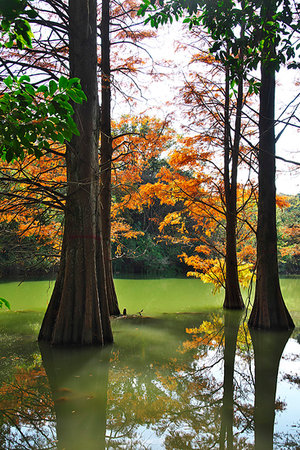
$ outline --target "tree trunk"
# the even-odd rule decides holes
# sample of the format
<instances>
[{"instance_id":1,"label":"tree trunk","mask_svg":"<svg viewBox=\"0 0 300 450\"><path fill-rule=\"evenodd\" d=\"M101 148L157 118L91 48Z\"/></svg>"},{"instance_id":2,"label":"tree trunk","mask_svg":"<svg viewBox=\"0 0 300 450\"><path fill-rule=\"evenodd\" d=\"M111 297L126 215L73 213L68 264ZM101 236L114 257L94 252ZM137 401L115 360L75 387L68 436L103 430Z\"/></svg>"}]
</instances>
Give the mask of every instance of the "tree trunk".
<instances>
[{"instance_id":1,"label":"tree trunk","mask_svg":"<svg viewBox=\"0 0 300 450\"><path fill-rule=\"evenodd\" d=\"M74 105L74 117L81 135L75 136L67 147L67 176L68 188L65 215L65 224L60 269L51 299L39 335L39 339L58 345L74 344L78 345L105 344L112 342L112 333L110 325L103 259L103 249L101 231L99 200L100 193L99 184L98 145L99 130L97 77L96 0L89 0L83 7L82 0L69 0L69 42L70 76L79 78L88 100L81 105Z\"/></svg>"},{"instance_id":2,"label":"tree trunk","mask_svg":"<svg viewBox=\"0 0 300 450\"><path fill-rule=\"evenodd\" d=\"M237 171L240 135L242 100L242 82L240 79L239 87L239 91L236 116L237 118L235 126L235 138L233 147L230 153L230 125L229 102L229 72L227 67L226 69L225 105L225 112L224 116L225 122L224 145L224 180L226 211L226 249L225 264L226 268L225 291L225 298L223 308L228 309L244 309L244 304L240 289L238 274L237 252L236 243L237 211ZM231 161L231 181L230 178L230 159Z\"/></svg>"},{"instance_id":3,"label":"tree trunk","mask_svg":"<svg viewBox=\"0 0 300 450\"><path fill-rule=\"evenodd\" d=\"M276 56L274 44L266 41L264 51L262 56L261 71L260 103L259 120L259 151L258 155L259 175L258 219L257 232L257 274L255 298L253 308L249 320L249 327L264 329L279 329L286 330L294 327L292 319L285 305L280 288L278 268L277 247L276 211L275 160L275 129L274 125L275 103L275 69L271 59ZM275 1L268 2L266 20L271 19L275 11Z\"/></svg>"},{"instance_id":4,"label":"tree trunk","mask_svg":"<svg viewBox=\"0 0 300 450\"><path fill-rule=\"evenodd\" d=\"M120 312L114 285L113 276L111 252L111 177L112 155L113 151L112 147L111 124L111 106L110 67L110 39L109 35L110 13L110 0L102 0L101 40L101 133L101 146L100 150L101 158L101 212L103 236L103 242L104 260L109 303L109 311L111 315L120 315Z\"/></svg>"}]
</instances>

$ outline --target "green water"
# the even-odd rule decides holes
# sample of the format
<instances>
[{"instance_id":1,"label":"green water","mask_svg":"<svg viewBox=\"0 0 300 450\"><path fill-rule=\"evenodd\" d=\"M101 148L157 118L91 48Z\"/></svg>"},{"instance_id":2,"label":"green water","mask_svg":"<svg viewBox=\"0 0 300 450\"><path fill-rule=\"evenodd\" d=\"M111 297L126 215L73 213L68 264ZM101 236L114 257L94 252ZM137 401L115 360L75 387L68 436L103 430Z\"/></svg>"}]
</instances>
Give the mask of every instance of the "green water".
<instances>
[{"instance_id":1,"label":"green water","mask_svg":"<svg viewBox=\"0 0 300 450\"><path fill-rule=\"evenodd\" d=\"M119 279L115 280L116 289L120 305L120 309L126 308L128 314L135 314L143 310L143 315L157 315L165 313L189 312L193 313L198 312L209 311L212 309L222 307L223 297L223 292L213 295L212 292L211 284L205 284L196 279L176 279ZM53 281L29 281L21 283L15 282L0 283L0 296L8 300L13 311L44 311L50 299L54 283ZM281 279L281 285L282 291L287 305L292 314L294 319L300 323L300 303L299 299L300 293L300 278L293 279ZM247 298L247 292L244 292L244 298Z\"/></svg>"},{"instance_id":2,"label":"green water","mask_svg":"<svg viewBox=\"0 0 300 450\"><path fill-rule=\"evenodd\" d=\"M299 387L300 359L300 312L299 298L300 279L282 280L282 288L287 304L298 327L290 338L282 334L265 333L252 336L254 345L240 314L232 313L225 316L221 308L223 295L212 296L211 287L198 280L176 279L157 280L115 280L121 309L126 307L128 314L136 314L135 318L117 319L113 321L115 344L107 349L60 350L46 347L39 348L36 338L53 284L46 282L2 283L0 296L10 301L13 312L0 312L0 449L47 449L54 448L70 450L97 449L198 449L221 448L258 449L279 448L299 449L300 435ZM202 326L199 332L186 332Z\"/></svg>"},{"instance_id":3,"label":"green water","mask_svg":"<svg viewBox=\"0 0 300 450\"><path fill-rule=\"evenodd\" d=\"M217 308L222 305L222 294L214 296L211 292L211 286L203 284L200 280L190 279L116 279L115 283L121 309L126 308L128 314L135 314L142 310L144 315L155 315L167 312L195 312L216 307ZM24 310L39 311L45 310L46 306L50 299L52 290L54 285L54 281L29 281L24 283L10 282L0 284L0 296L8 300L13 311L20 311Z\"/></svg>"}]
</instances>

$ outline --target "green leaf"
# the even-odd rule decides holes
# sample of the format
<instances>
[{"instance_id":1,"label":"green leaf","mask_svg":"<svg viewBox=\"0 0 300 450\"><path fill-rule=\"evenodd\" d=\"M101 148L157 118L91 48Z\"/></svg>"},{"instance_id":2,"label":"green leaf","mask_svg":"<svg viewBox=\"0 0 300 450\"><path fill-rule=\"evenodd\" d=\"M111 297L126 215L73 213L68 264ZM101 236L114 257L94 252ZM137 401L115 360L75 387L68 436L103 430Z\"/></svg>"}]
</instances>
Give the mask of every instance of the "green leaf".
<instances>
[{"instance_id":1,"label":"green leaf","mask_svg":"<svg viewBox=\"0 0 300 450\"><path fill-rule=\"evenodd\" d=\"M79 89L80 88L76 89L76 93L82 100L87 101L87 98L84 92L81 88Z\"/></svg>"},{"instance_id":2,"label":"green leaf","mask_svg":"<svg viewBox=\"0 0 300 450\"><path fill-rule=\"evenodd\" d=\"M33 19L37 17L38 15L38 14L35 10L31 9L27 11L26 12L26 13L28 17L28 18Z\"/></svg>"},{"instance_id":3,"label":"green leaf","mask_svg":"<svg viewBox=\"0 0 300 450\"><path fill-rule=\"evenodd\" d=\"M12 149L10 148L8 148L6 152L5 158L7 162L11 162L12 161L14 157L14 153Z\"/></svg>"},{"instance_id":4,"label":"green leaf","mask_svg":"<svg viewBox=\"0 0 300 450\"><path fill-rule=\"evenodd\" d=\"M1 28L2 26L3 31L8 32L10 28L11 24L11 22L5 19L2 19L1 24Z\"/></svg>"},{"instance_id":5,"label":"green leaf","mask_svg":"<svg viewBox=\"0 0 300 450\"><path fill-rule=\"evenodd\" d=\"M77 84L78 85L80 85L80 79L75 77L76 78L72 78L68 80L68 86L66 87L70 88Z\"/></svg>"},{"instance_id":6,"label":"green leaf","mask_svg":"<svg viewBox=\"0 0 300 450\"><path fill-rule=\"evenodd\" d=\"M27 93L33 96L35 96L36 93L34 87L30 84L25 84L25 86L24 87Z\"/></svg>"},{"instance_id":7,"label":"green leaf","mask_svg":"<svg viewBox=\"0 0 300 450\"><path fill-rule=\"evenodd\" d=\"M66 77L62 76L59 79L59 89L60 91L64 90L68 87L69 81Z\"/></svg>"},{"instance_id":8,"label":"green leaf","mask_svg":"<svg viewBox=\"0 0 300 450\"><path fill-rule=\"evenodd\" d=\"M67 123L72 133L78 136L81 134L79 132L77 126L72 117L67 117Z\"/></svg>"},{"instance_id":9,"label":"green leaf","mask_svg":"<svg viewBox=\"0 0 300 450\"><path fill-rule=\"evenodd\" d=\"M48 95L48 87L44 85L42 85L38 87L37 92L38 93L47 93Z\"/></svg>"},{"instance_id":10,"label":"green leaf","mask_svg":"<svg viewBox=\"0 0 300 450\"><path fill-rule=\"evenodd\" d=\"M30 77L26 75L24 75L19 78L19 83L23 83L25 81L30 82Z\"/></svg>"},{"instance_id":11,"label":"green leaf","mask_svg":"<svg viewBox=\"0 0 300 450\"><path fill-rule=\"evenodd\" d=\"M64 136L61 132L57 132L56 135L56 140L62 144L64 144L64 140L65 140Z\"/></svg>"},{"instance_id":12,"label":"green leaf","mask_svg":"<svg viewBox=\"0 0 300 450\"><path fill-rule=\"evenodd\" d=\"M9 76L5 79L4 80L5 85L9 88L12 88L13 84L13 80L11 76Z\"/></svg>"},{"instance_id":13,"label":"green leaf","mask_svg":"<svg viewBox=\"0 0 300 450\"><path fill-rule=\"evenodd\" d=\"M73 135L72 131L70 129L66 129L65 128L64 133L65 141L66 139L69 143Z\"/></svg>"},{"instance_id":14,"label":"green leaf","mask_svg":"<svg viewBox=\"0 0 300 450\"><path fill-rule=\"evenodd\" d=\"M57 89L57 84L54 80L50 80L49 84L49 88L50 96L53 96Z\"/></svg>"},{"instance_id":15,"label":"green leaf","mask_svg":"<svg viewBox=\"0 0 300 450\"><path fill-rule=\"evenodd\" d=\"M36 148L34 150L34 154L37 159L39 159L43 154L43 153L40 149Z\"/></svg>"},{"instance_id":16,"label":"green leaf","mask_svg":"<svg viewBox=\"0 0 300 450\"><path fill-rule=\"evenodd\" d=\"M67 92L70 98L76 103L82 103L82 98L81 98L78 96L76 91L74 90L70 90Z\"/></svg>"},{"instance_id":17,"label":"green leaf","mask_svg":"<svg viewBox=\"0 0 300 450\"><path fill-rule=\"evenodd\" d=\"M14 44L13 40L11 40L9 41L4 44L6 48L12 48Z\"/></svg>"},{"instance_id":18,"label":"green leaf","mask_svg":"<svg viewBox=\"0 0 300 450\"><path fill-rule=\"evenodd\" d=\"M10 308L11 310L9 302L5 299L1 297L0 298L0 309L1 309L3 305L7 307L10 311Z\"/></svg>"},{"instance_id":19,"label":"green leaf","mask_svg":"<svg viewBox=\"0 0 300 450\"><path fill-rule=\"evenodd\" d=\"M53 115L55 115L56 111L54 106L53 103L50 103L48 107L48 114L52 116Z\"/></svg>"}]
</instances>

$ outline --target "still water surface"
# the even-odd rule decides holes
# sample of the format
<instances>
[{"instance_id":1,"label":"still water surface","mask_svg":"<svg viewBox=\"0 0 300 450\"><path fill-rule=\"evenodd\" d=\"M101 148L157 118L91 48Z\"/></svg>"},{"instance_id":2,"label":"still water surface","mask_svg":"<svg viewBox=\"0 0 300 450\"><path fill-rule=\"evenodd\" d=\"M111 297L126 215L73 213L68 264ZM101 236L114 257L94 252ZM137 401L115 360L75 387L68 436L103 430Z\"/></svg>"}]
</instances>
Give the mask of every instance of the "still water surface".
<instances>
[{"instance_id":1,"label":"still water surface","mask_svg":"<svg viewBox=\"0 0 300 450\"><path fill-rule=\"evenodd\" d=\"M113 320L115 344L106 350L92 349L72 350L53 349L46 346L39 347L36 339L45 308L51 294L52 284L48 282L0 283L1 296L10 301L13 312L0 312L0 449L62 449L71 450L96 449L198 449L222 448L247 449L300 449L300 307L299 302L300 280L282 280L283 294L297 326L291 337L281 333L255 333L250 336L242 315L235 312L226 314L221 310L222 295L212 296L210 286L202 284L200 280L166 279L162 280L116 280L121 309L135 316Z\"/></svg>"}]
</instances>

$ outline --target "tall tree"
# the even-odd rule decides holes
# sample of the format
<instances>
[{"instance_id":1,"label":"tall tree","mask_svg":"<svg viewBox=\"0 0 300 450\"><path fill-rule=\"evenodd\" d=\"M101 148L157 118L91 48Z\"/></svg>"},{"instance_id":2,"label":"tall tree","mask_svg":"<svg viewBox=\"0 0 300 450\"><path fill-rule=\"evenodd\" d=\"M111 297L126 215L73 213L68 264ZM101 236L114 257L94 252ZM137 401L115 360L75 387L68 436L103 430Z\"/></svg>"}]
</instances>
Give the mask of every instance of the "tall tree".
<instances>
[{"instance_id":1,"label":"tall tree","mask_svg":"<svg viewBox=\"0 0 300 450\"><path fill-rule=\"evenodd\" d=\"M66 155L68 188L65 212L65 224L60 267L53 293L40 330L39 340L49 341L53 344L102 345L112 342L113 338L110 323L103 257L103 249L101 227L99 197L100 199L98 152L99 124L99 113L97 75L97 0L90 0L83 6L81 0L69 0L69 44L70 74L80 78L87 100L83 105L75 106L75 120L81 135L73 138L68 146Z\"/></svg>"},{"instance_id":2,"label":"tall tree","mask_svg":"<svg viewBox=\"0 0 300 450\"><path fill-rule=\"evenodd\" d=\"M278 268L276 214L276 186L275 179L276 175L275 158L275 78L276 68L275 64L277 59L276 50L276 35L274 19L277 11L276 0L263 0L261 10L261 15L263 20L262 39L263 45L261 61L261 76L259 122L259 148L258 152L259 176L258 220L257 229L257 277L254 303L249 321L249 326L254 328L273 329L290 329L294 327L293 321L285 305L280 288Z\"/></svg>"},{"instance_id":3,"label":"tall tree","mask_svg":"<svg viewBox=\"0 0 300 450\"><path fill-rule=\"evenodd\" d=\"M100 192L101 216L103 235L103 246L105 266L105 273L108 293L109 305L109 310L111 315L119 315L120 312L114 285L111 254L111 191L112 185L111 180L112 160L113 148L112 143L111 120L111 73L110 50L110 0L102 0L101 38L101 132L100 156L101 166L101 188Z\"/></svg>"},{"instance_id":4,"label":"tall tree","mask_svg":"<svg viewBox=\"0 0 300 450\"><path fill-rule=\"evenodd\" d=\"M239 54L239 66L233 78L228 67L218 61L210 54L199 48L205 35L203 29L197 27L188 32L188 37L192 36L192 49L193 53L191 62L197 64L196 74L191 77L191 81L186 82L183 90L185 106L188 118L188 125L197 133L195 137L203 148L203 165L217 172L213 179L213 183L218 183L216 198L220 196L222 203L221 211L225 217L224 256L225 292L224 308L233 309L242 309L244 305L241 293L239 276L238 245L240 226L240 220L243 207L240 196L237 206L238 178L238 167L247 160L246 149L241 143L241 136L249 134L251 129L249 118L242 120L245 94L243 78L243 52ZM230 52L225 44L224 52L230 58ZM231 89L233 82L237 85L237 92ZM220 151L222 152L223 164L220 164Z\"/></svg>"},{"instance_id":5,"label":"tall tree","mask_svg":"<svg viewBox=\"0 0 300 450\"><path fill-rule=\"evenodd\" d=\"M244 309L244 304L240 288L238 273L237 250L237 191L238 167L240 148L242 118L243 100L244 91L243 86L243 49L239 49L239 65L235 77L237 84L236 114L234 132L234 136L232 145L230 139L230 114L229 110L230 96L230 72L229 67L225 67L225 104L224 119L225 123L224 136L224 180L226 215L226 245L225 262L226 274L225 281L226 285L225 290L225 298L223 307L229 309ZM242 27L240 33L242 39L244 32L244 27ZM231 56L229 51L228 57Z\"/></svg>"},{"instance_id":6,"label":"tall tree","mask_svg":"<svg viewBox=\"0 0 300 450\"><path fill-rule=\"evenodd\" d=\"M159 2L160 7L164 6L161 13L157 12L150 20L153 26L169 21L174 15L177 20L186 8L192 18L184 21L190 21L191 27L201 23L197 17L192 17L199 7L204 9L202 21L210 36L219 42L221 36L223 41L214 51L223 56L220 59L225 69L225 76L223 124L224 179L224 197L226 222L225 251L225 297L223 307L227 309L244 309L244 304L241 293L238 275L237 250L237 182L241 129L241 118L243 103L243 52L240 50L238 59L239 63L237 66L226 64L227 59L230 60L231 52L230 42L234 32L222 29L218 22L224 23L232 6L231 2L226 2L218 9L213 6L206 5L201 2L183 1ZM234 138L232 142L231 137L230 96L230 85L234 81L238 82L238 90L236 112L236 118L234 128ZM141 10L142 14L151 3L154 7L156 2L145 0ZM245 31L242 26L241 31L241 38Z\"/></svg>"},{"instance_id":7,"label":"tall tree","mask_svg":"<svg viewBox=\"0 0 300 450\"><path fill-rule=\"evenodd\" d=\"M126 2L104 2L99 5L102 16L100 31L102 35L102 50L101 66L102 102L101 126L103 130L101 142L101 183L101 216L103 220L102 228L104 235L103 243L105 270L110 310L112 314L118 314L119 312L115 291L113 283L110 250L110 219L111 185L110 187L112 147L110 116L111 85L117 90L122 90L116 76L114 77L115 83L111 83L110 72L110 50L109 27L110 23L109 4L112 4L111 22L113 30L115 49L113 56L114 70L118 72L126 81L130 80L122 94L128 95L135 81L131 79L131 74L135 72L136 67L143 64L143 60L138 56L125 51L124 47L130 47L130 43L138 48L137 42L154 34L139 29L139 24L132 23L135 16L134 12L136 5L134 1L130 0ZM41 33L40 39L36 41L34 47L20 60L14 51L6 51L3 71L18 70L23 71L26 66L34 65L34 74L44 78L56 78L60 72L68 71L68 44L66 36L68 27L68 11L64 1L48 0L50 2L40 1L37 9L40 14L35 21L36 25L44 27L46 31Z\"/></svg>"},{"instance_id":8,"label":"tall tree","mask_svg":"<svg viewBox=\"0 0 300 450\"><path fill-rule=\"evenodd\" d=\"M275 91L275 72L280 69L280 65L289 60L294 59L289 67L298 67L299 63L295 61L295 49L291 40L294 34L299 32L299 16L293 14L291 1L278 1L256 0L245 2L226 1L219 3L188 0L159 1L159 10L147 19L154 26L181 17L186 10L189 16L185 21L190 23L190 27L203 23L210 33L214 41L211 51L229 68L230 72L234 75L239 64L238 53L243 48L247 57L243 78L250 77L250 70L261 65L260 107L259 132L259 190L258 230L257 243L258 258L257 267L257 280L255 300L249 325L256 328L287 329L294 327L293 322L285 306L280 290L278 271L277 250L275 182L275 128L274 113ZM150 5L156 9L156 0L145 0L139 12L143 15ZM235 27L244 29L248 32L239 39L235 34ZM224 41L228 46L229 54L223 50Z\"/></svg>"},{"instance_id":9,"label":"tall tree","mask_svg":"<svg viewBox=\"0 0 300 450\"><path fill-rule=\"evenodd\" d=\"M241 117L243 89L242 86L242 79L240 79L238 97L235 135L235 139L232 148L230 144L230 128L229 105L230 91L229 86L230 82L228 69L226 69L225 92L225 112L224 117L225 121L224 136L224 180L226 219L226 240L225 263L225 297L223 307L227 309L244 309L244 304L240 288L238 273L237 248L237 179L239 151L239 143L241 131Z\"/></svg>"}]
</instances>

